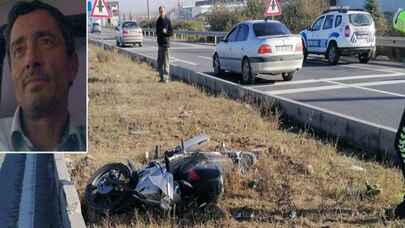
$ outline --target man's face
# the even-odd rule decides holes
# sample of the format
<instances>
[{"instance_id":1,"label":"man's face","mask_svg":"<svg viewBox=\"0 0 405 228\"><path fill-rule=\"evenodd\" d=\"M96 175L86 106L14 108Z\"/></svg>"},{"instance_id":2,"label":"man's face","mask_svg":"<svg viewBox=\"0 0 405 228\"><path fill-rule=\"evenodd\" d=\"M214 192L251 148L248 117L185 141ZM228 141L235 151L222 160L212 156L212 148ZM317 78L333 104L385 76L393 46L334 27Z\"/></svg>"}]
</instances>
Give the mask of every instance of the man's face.
<instances>
[{"instance_id":1,"label":"man's face","mask_svg":"<svg viewBox=\"0 0 405 228\"><path fill-rule=\"evenodd\" d=\"M15 22L12 28L10 38L10 62L12 79L18 104L22 106L24 112L28 112L33 116L41 117L41 115L67 105L67 100L69 88L69 83L73 81L77 72L77 56L74 54L71 58L66 54L63 35L57 24L56 20L52 17L44 10L37 10L18 17Z\"/></svg>"},{"instance_id":2,"label":"man's face","mask_svg":"<svg viewBox=\"0 0 405 228\"><path fill-rule=\"evenodd\" d=\"M164 17L165 15L165 9L162 7L159 8L159 13L161 17Z\"/></svg>"}]
</instances>

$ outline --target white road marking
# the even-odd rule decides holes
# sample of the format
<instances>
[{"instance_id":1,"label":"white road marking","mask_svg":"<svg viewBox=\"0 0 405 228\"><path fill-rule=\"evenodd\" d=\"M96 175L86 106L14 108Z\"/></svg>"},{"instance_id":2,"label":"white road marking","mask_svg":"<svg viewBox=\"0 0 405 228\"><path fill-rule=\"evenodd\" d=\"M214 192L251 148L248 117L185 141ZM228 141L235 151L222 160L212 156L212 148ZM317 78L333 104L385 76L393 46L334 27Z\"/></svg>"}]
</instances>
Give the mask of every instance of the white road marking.
<instances>
[{"instance_id":1,"label":"white road marking","mask_svg":"<svg viewBox=\"0 0 405 228\"><path fill-rule=\"evenodd\" d=\"M190 47L202 48L206 49L207 47L212 48L214 48L214 46L199 44L193 44L180 41L171 40L171 43L175 43L183 45ZM144 40L151 40L156 41L156 37L155 39L148 38L144 38Z\"/></svg>"},{"instance_id":2,"label":"white road marking","mask_svg":"<svg viewBox=\"0 0 405 228\"><path fill-rule=\"evenodd\" d=\"M405 98L405 95L403 94L391 92L365 87L363 86L365 85L361 85L361 83L357 84L348 84L337 82L330 81L330 83L334 83L335 84L354 88L368 91L373 92L394 96L401 97ZM405 80L399 80L397 81L389 81L377 83L376 81L373 85L373 83L369 83L365 86L373 86L385 85L405 83ZM363 83L363 84L367 84L368 83ZM393 83L388 83L391 82Z\"/></svg>"},{"instance_id":3,"label":"white road marking","mask_svg":"<svg viewBox=\"0 0 405 228\"><path fill-rule=\"evenodd\" d=\"M365 75L352 76L342 77L335 77L324 79L311 79L294 81L288 82L284 82L271 85L267 85L251 86L253 88L257 88L273 86L273 87L278 86L288 85L299 84L307 84L314 83L325 82L325 80L330 81L343 81L348 80L367 79L375 78L392 77L396 77L401 76L405 77L405 74L396 72L397 73L385 74Z\"/></svg>"},{"instance_id":4,"label":"white road marking","mask_svg":"<svg viewBox=\"0 0 405 228\"><path fill-rule=\"evenodd\" d=\"M282 100L291 103L310 108L314 110L317 110L321 112L327 113L347 119L357 122L361 123L378 128L387 130L394 133L398 130L391 127L386 126L374 123L354 117L323 108L319 107L313 105L298 101L288 98L276 95L270 94L266 92L254 89L255 88L248 87L244 87L244 89L250 90L260 94L267 95L269 95L279 100ZM200 74L213 79L224 82L231 85L238 86L240 86L238 84L221 79L205 73L199 72L198 73Z\"/></svg>"},{"instance_id":5,"label":"white road marking","mask_svg":"<svg viewBox=\"0 0 405 228\"><path fill-rule=\"evenodd\" d=\"M212 61L212 58L204 56L197 56L197 57L210 61Z\"/></svg>"},{"instance_id":6,"label":"white road marking","mask_svg":"<svg viewBox=\"0 0 405 228\"><path fill-rule=\"evenodd\" d=\"M196 63L184 60L173 57L169 58L171 59L171 61L177 62L181 62L191 65L195 66L199 65Z\"/></svg>"},{"instance_id":7,"label":"white road marking","mask_svg":"<svg viewBox=\"0 0 405 228\"><path fill-rule=\"evenodd\" d=\"M318 82L326 82L331 83L336 85L328 86L322 86L312 87L293 89L280 90L272 91L266 91L266 93L273 95L278 95L291 94L309 92L315 92L320 91L333 90L349 88L354 88L366 90L374 92L382 93L400 97L405 97L405 95L397 93L393 93L364 87L368 86L372 86L387 85L405 83L405 80L398 80L384 81L376 82L356 83L350 84L340 83L335 81L325 80L321 80Z\"/></svg>"},{"instance_id":8,"label":"white road marking","mask_svg":"<svg viewBox=\"0 0 405 228\"><path fill-rule=\"evenodd\" d=\"M375 67L375 66L371 64L365 65L355 64L352 64L348 65L341 66L343 67L354 68L364 70L373 71L377 71L389 73L405 73L405 71L398 69L382 66Z\"/></svg>"}]
</instances>

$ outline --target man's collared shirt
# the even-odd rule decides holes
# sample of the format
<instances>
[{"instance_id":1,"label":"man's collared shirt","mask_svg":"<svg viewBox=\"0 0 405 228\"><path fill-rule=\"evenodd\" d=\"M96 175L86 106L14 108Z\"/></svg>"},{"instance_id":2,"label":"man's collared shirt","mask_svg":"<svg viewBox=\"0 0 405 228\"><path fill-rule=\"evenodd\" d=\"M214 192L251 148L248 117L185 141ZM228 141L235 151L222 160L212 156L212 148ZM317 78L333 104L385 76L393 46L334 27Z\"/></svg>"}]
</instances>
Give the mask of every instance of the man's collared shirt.
<instances>
[{"instance_id":1,"label":"man's collared shirt","mask_svg":"<svg viewBox=\"0 0 405 228\"><path fill-rule=\"evenodd\" d=\"M21 124L21 109L22 108L18 107L13 117L4 118L0 119L0 152L27 151L40 151L36 148L35 148L31 142L24 133ZM67 127L66 126L64 130L59 145L52 151L86 151L86 139L85 128L82 126L74 126L69 119Z\"/></svg>"}]
</instances>

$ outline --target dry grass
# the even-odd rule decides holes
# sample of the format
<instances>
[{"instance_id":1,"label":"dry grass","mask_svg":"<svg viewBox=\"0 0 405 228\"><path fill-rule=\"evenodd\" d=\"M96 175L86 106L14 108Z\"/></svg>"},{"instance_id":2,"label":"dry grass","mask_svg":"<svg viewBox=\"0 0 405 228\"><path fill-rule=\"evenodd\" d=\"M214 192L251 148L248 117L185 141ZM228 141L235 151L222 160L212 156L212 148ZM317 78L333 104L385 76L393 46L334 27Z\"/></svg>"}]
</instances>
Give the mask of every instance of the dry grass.
<instances>
[{"instance_id":1,"label":"dry grass","mask_svg":"<svg viewBox=\"0 0 405 228\"><path fill-rule=\"evenodd\" d=\"M399 169L384 167L374 162L361 161L338 153L336 147L332 144L316 140L308 134L294 134L279 129L279 121L273 116L264 116L254 107L218 96L212 96L193 87L179 82L172 82L168 84L158 83L158 74L147 65L134 62L127 58L90 46L89 51L89 124L89 156L69 156L73 178L82 198L86 182L95 169L108 162L132 160L142 162L145 152L150 152L158 143L163 149L174 147L181 139L203 132L210 136L210 141L205 148L212 149L221 142L230 147L255 151L260 157L255 170L246 177L226 174L225 193L217 208L212 208L202 212L196 212L175 218L132 213L100 219L91 213L82 200L86 221L89 227L143 227L148 224L154 227L188 226L215 227L219 226L234 227L252 226L257 227L289 226L294 225L307 227L320 226L386 226L381 221L385 208L392 207L401 201L403 194L402 178ZM240 213L256 216L254 221L238 222L230 216ZM374 195L367 194L366 182L379 185L382 189L381 193ZM299 216L295 219L288 219L288 215L293 209ZM394 226L401 226L400 222L391 223Z\"/></svg>"}]
</instances>

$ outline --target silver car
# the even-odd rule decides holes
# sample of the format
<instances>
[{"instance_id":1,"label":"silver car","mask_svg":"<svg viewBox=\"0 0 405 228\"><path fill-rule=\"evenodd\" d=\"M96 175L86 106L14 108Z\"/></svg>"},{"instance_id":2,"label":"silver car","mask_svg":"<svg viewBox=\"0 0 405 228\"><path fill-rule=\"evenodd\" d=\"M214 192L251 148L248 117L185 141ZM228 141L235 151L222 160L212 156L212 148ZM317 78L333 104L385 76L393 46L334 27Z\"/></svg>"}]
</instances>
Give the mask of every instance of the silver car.
<instances>
[{"instance_id":1,"label":"silver car","mask_svg":"<svg viewBox=\"0 0 405 228\"><path fill-rule=\"evenodd\" d=\"M292 80L294 73L302 68L303 60L303 48L300 36L291 34L287 27L279 21L271 20L253 20L242 22L233 27L231 31L226 36L223 41L217 44L213 57L213 66L215 75L219 75L226 70L237 73L242 74L242 83L247 84L255 84L256 74L282 74L283 79L286 81Z\"/></svg>"},{"instance_id":2,"label":"silver car","mask_svg":"<svg viewBox=\"0 0 405 228\"><path fill-rule=\"evenodd\" d=\"M144 39L142 30L135 21L125 21L117 26L116 29L116 45L120 47L121 46L123 46L127 44L133 44L133 45L137 44L142 47Z\"/></svg>"}]
</instances>

